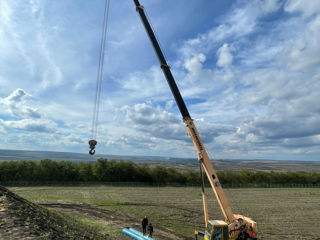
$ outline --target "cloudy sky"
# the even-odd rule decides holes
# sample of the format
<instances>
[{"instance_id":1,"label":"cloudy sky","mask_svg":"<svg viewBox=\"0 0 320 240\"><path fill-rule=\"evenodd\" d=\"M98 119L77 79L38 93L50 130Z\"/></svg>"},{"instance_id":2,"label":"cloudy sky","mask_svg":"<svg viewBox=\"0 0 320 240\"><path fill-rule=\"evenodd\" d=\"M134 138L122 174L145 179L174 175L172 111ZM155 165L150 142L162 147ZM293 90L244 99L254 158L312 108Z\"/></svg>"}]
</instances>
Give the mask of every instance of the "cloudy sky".
<instances>
[{"instance_id":1,"label":"cloudy sky","mask_svg":"<svg viewBox=\"0 0 320 240\"><path fill-rule=\"evenodd\" d=\"M139 0L145 7L190 113L196 124L210 156L219 159L223 158L320 160L320 1L316 0L237 0ZM0 0L0 149L12 149L87 152L90 136L103 16L104 0ZM129 155L152 155L178 157L197 157L194 149L153 50L135 8L132 0L111 0L107 37L98 132L97 153Z\"/></svg>"}]
</instances>

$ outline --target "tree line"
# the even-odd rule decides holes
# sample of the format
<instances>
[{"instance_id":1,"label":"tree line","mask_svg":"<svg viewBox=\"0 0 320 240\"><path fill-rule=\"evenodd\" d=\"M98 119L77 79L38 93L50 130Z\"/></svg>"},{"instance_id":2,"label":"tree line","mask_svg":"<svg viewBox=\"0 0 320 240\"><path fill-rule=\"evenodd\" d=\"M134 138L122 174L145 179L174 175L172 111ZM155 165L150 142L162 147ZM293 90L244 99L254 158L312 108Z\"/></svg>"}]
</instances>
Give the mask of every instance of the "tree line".
<instances>
[{"instance_id":1,"label":"tree line","mask_svg":"<svg viewBox=\"0 0 320 240\"><path fill-rule=\"evenodd\" d=\"M97 182L129 182L170 184L201 184L200 172L194 171L179 171L174 168L167 168L160 166L152 168L146 165L139 165L132 162L115 161L102 158L93 163L82 163L76 164L69 161L64 161L58 162L48 159L37 161L8 161L0 162L0 181L3 182ZM239 185L252 184L260 185L267 184L297 184L320 185L320 173L314 172L280 172L254 171L244 170L239 172L223 171L218 171L217 174L222 184L233 186ZM207 177L204 182L208 183Z\"/></svg>"}]
</instances>

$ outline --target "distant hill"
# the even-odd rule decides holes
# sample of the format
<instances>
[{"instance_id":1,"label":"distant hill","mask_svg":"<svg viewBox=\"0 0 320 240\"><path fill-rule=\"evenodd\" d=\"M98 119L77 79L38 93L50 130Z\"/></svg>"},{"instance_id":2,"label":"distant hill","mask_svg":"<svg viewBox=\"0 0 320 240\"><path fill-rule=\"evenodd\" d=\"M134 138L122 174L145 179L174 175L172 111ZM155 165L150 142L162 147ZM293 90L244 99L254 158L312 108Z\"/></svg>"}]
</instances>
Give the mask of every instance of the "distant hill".
<instances>
[{"instance_id":1,"label":"distant hill","mask_svg":"<svg viewBox=\"0 0 320 240\"><path fill-rule=\"evenodd\" d=\"M166 167L173 167L182 170L198 170L198 163L197 159L189 158L173 158L153 156L124 156L103 154L99 154L92 156L88 154L64 152L40 151L7 150L0 150L0 161L42 160L48 158L57 161L71 161L75 163L86 162L93 162L100 158L107 158L111 160L122 161L131 161L137 164L147 164L151 166L155 166L160 165ZM232 159L221 159L212 161L216 170L225 170L236 171L245 169L252 170L279 171L313 171L320 172L320 161L310 161L268 160L254 160Z\"/></svg>"},{"instance_id":2,"label":"distant hill","mask_svg":"<svg viewBox=\"0 0 320 240\"><path fill-rule=\"evenodd\" d=\"M34 151L14 150L0 150L0 161L14 160L15 161L24 160L28 161L29 160L42 160L48 158L57 161L66 161L79 162L84 161L86 162L91 161L95 161L97 156L93 157L88 154L74 153L68 152L64 152L42 151Z\"/></svg>"}]
</instances>

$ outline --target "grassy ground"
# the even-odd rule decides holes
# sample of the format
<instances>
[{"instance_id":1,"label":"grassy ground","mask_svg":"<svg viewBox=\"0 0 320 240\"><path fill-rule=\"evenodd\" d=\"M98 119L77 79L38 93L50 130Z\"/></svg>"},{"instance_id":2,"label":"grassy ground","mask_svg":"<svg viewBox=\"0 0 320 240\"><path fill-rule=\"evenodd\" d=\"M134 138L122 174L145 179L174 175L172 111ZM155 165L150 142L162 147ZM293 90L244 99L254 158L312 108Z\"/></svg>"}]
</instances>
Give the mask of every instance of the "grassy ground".
<instances>
[{"instance_id":1,"label":"grassy ground","mask_svg":"<svg viewBox=\"0 0 320 240\"><path fill-rule=\"evenodd\" d=\"M147 215L154 226L156 239L164 239L162 234L157 236L157 229L168 230L168 233L178 232L181 239L193 239L193 229L203 229L203 221L202 202L200 188L190 187L118 187L110 186L54 187L13 187L9 189L32 202L44 204L60 204L58 210L68 212L68 206L73 206L79 204L92 207L98 207L107 211L112 211L113 218L103 221L98 215L94 217L93 209L82 212L69 209L71 214L76 214L84 223L94 225L103 232L107 231L116 238L121 235L121 224L116 221L119 215L123 216L117 220L123 220L126 216L138 226L143 216ZM288 239L293 240L320 240L320 229L318 224L320 219L320 188L306 189L299 188L281 189L224 189L234 213L237 213L252 217L258 224L259 234L259 239L272 240ZM209 216L213 219L223 219L221 212L214 198L211 190L207 188L208 198ZM167 239L179 239L167 236Z\"/></svg>"}]
</instances>

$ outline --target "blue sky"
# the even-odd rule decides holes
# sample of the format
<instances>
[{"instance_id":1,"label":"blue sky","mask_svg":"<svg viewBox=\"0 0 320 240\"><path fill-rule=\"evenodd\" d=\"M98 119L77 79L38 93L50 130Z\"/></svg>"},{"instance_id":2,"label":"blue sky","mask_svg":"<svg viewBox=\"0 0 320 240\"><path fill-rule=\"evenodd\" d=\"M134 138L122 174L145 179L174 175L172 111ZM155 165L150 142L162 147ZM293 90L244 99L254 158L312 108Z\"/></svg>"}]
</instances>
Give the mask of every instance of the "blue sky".
<instances>
[{"instance_id":1,"label":"blue sky","mask_svg":"<svg viewBox=\"0 0 320 240\"><path fill-rule=\"evenodd\" d=\"M320 2L316 0L254 0L250 1L202 0L141 0L152 23L190 113L194 119L210 156L216 158L319 160L320 144ZM0 0L0 129L0 149L12 149L87 152L88 148L87 142L90 138L94 95L97 72L104 4L103 0L70 0L60 1L38 0ZM131 0L111 0L107 38L98 132L97 153L128 155L153 155L177 157L196 157L196 153L161 70L157 59Z\"/></svg>"}]
</instances>

